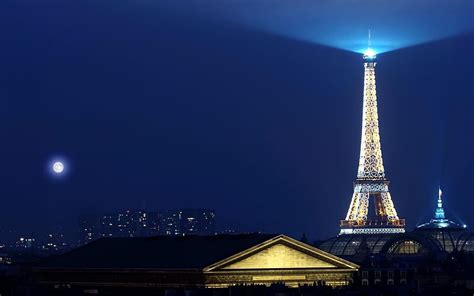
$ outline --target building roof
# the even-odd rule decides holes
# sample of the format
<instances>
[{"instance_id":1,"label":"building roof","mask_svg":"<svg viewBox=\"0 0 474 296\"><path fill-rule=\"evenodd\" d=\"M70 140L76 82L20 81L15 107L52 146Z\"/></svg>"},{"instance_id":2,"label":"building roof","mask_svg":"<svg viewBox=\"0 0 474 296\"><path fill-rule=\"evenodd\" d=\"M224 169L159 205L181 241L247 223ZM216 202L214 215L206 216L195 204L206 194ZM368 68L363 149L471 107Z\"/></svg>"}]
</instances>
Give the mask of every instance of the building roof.
<instances>
[{"instance_id":1,"label":"building roof","mask_svg":"<svg viewBox=\"0 0 474 296\"><path fill-rule=\"evenodd\" d=\"M39 263L37 267L44 268L131 268L172 269L200 269L266 241L276 236L268 234L242 234L235 235L196 236L192 235L179 237L161 236L142 238L103 238L64 254L48 258L44 261Z\"/></svg>"},{"instance_id":2,"label":"building roof","mask_svg":"<svg viewBox=\"0 0 474 296\"><path fill-rule=\"evenodd\" d=\"M362 248L366 248L369 252L373 254L377 254L381 252L384 248L386 244L395 238L403 237L404 234L399 234L396 233L392 234L346 234L333 237L321 243L318 247L322 250L328 252L337 256L352 256L359 252Z\"/></svg>"},{"instance_id":3,"label":"building roof","mask_svg":"<svg viewBox=\"0 0 474 296\"><path fill-rule=\"evenodd\" d=\"M312 246L284 235L278 235L268 240L213 264L205 268L204 271L212 271L222 269L289 269L302 269L314 268L323 269L328 268L332 270L336 268L341 269L350 269L354 270L359 267L357 264L323 251Z\"/></svg>"},{"instance_id":4,"label":"building roof","mask_svg":"<svg viewBox=\"0 0 474 296\"><path fill-rule=\"evenodd\" d=\"M435 242L439 249L444 251L451 252L456 251L463 252L467 252L474 253L474 234L469 230L465 228L454 227L436 228L422 227L424 228L417 228L412 232L418 236L422 236L430 239Z\"/></svg>"},{"instance_id":5,"label":"building roof","mask_svg":"<svg viewBox=\"0 0 474 296\"><path fill-rule=\"evenodd\" d=\"M362 251L366 250L372 254L397 253L397 246L404 242L407 244L417 244L422 249L434 252L442 251L449 252L457 251L462 252L474 252L474 233L464 228L456 228L452 227L440 228L430 228L425 227L421 228L417 228L413 231L401 234L351 234L341 235L328 239L317 246L322 250L338 256L346 257L350 258Z\"/></svg>"}]
</instances>

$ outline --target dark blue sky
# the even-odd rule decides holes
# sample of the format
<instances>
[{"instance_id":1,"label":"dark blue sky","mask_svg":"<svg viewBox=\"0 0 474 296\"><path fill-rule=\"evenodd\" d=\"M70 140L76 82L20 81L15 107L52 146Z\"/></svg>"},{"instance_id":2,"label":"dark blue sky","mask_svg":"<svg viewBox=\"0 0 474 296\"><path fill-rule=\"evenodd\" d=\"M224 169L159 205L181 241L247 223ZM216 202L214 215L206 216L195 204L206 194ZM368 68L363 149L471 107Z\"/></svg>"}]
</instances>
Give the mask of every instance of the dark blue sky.
<instances>
[{"instance_id":1,"label":"dark blue sky","mask_svg":"<svg viewBox=\"0 0 474 296\"><path fill-rule=\"evenodd\" d=\"M182 207L210 207L217 211L220 224L232 225L239 229L285 233L298 237L304 231L312 238L323 238L337 234L339 220L345 216L352 192L359 152L363 78L363 64L359 54L292 36L241 24L215 8L216 17L210 17L213 7L205 7L206 13L170 6L166 2L132 1L7 0L0 3L0 171L0 225L29 231L49 227L56 224L75 225L78 214L135 208L158 209ZM453 26L448 37L434 26L414 46L402 48L379 55L377 78L383 155L394 201L400 216L412 227L430 216L434 208L438 183L443 186L448 213L473 226L474 144L474 37L472 31L472 4L461 2L466 6L450 12L464 11L460 26ZM46 173L45 166L55 155L66 158L70 167L68 177L58 181ZM418 6L419 18L431 24L433 12ZM331 10L335 18L326 17L325 29L333 20L340 26L345 23L336 10ZM406 26L398 32L413 36L411 28ZM315 26L314 31L323 36L324 30ZM349 25L358 20L345 17Z\"/></svg>"}]
</instances>

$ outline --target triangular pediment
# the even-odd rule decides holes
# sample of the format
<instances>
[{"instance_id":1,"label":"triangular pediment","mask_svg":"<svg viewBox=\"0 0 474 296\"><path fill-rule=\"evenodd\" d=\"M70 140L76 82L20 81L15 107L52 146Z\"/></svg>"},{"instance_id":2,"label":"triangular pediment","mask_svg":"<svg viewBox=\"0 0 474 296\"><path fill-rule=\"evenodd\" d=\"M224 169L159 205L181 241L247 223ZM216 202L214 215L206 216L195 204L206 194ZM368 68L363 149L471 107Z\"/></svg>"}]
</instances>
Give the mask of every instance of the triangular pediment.
<instances>
[{"instance_id":1,"label":"triangular pediment","mask_svg":"<svg viewBox=\"0 0 474 296\"><path fill-rule=\"evenodd\" d=\"M279 269L357 269L358 266L350 262L298 241L283 235L279 235L271 239L230 257L220 261L205 268L204 271L232 270Z\"/></svg>"},{"instance_id":2,"label":"triangular pediment","mask_svg":"<svg viewBox=\"0 0 474 296\"><path fill-rule=\"evenodd\" d=\"M221 269L265 269L298 268L332 268L336 267L335 265L295 249L282 243L278 243L268 247L248 257L225 266Z\"/></svg>"}]
</instances>

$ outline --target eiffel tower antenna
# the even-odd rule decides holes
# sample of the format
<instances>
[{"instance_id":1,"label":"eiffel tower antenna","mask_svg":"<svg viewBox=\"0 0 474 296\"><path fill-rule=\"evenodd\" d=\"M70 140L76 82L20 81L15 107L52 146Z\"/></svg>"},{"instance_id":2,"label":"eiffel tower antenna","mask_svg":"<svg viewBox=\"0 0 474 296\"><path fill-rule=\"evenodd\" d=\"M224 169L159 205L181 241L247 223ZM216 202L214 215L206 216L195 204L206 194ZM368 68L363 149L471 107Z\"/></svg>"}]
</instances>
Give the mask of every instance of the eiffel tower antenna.
<instances>
[{"instance_id":1,"label":"eiffel tower antenna","mask_svg":"<svg viewBox=\"0 0 474 296\"><path fill-rule=\"evenodd\" d=\"M371 45L371 32L369 28L368 33L368 46L370 49Z\"/></svg>"},{"instance_id":2,"label":"eiffel tower antenna","mask_svg":"<svg viewBox=\"0 0 474 296\"><path fill-rule=\"evenodd\" d=\"M364 55L364 59L367 60L375 60L376 56L376 52L371 47L372 43L371 38L371 32L369 28L368 33L368 48L365 50Z\"/></svg>"},{"instance_id":3,"label":"eiffel tower antenna","mask_svg":"<svg viewBox=\"0 0 474 296\"><path fill-rule=\"evenodd\" d=\"M349 234L356 233L363 234L386 233L405 233L405 220L399 218L393 203L389 189L389 182L386 178L383 161L379 129L379 120L377 102L375 73L376 61L376 54L374 50L369 47L364 53L363 57L364 61L364 83L362 127L360 153L359 163L357 177L354 183L354 189L350 205L345 219L340 222L341 229L340 234ZM369 215L369 203L373 203L375 211L373 215ZM369 32L369 46L371 41L370 30Z\"/></svg>"},{"instance_id":4,"label":"eiffel tower antenna","mask_svg":"<svg viewBox=\"0 0 474 296\"><path fill-rule=\"evenodd\" d=\"M369 49L372 45L372 41L371 43L372 40L370 40L371 39L370 36L370 29L369 29L369 43L368 41L369 45L368 43Z\"/></svg>"}]
</instances>

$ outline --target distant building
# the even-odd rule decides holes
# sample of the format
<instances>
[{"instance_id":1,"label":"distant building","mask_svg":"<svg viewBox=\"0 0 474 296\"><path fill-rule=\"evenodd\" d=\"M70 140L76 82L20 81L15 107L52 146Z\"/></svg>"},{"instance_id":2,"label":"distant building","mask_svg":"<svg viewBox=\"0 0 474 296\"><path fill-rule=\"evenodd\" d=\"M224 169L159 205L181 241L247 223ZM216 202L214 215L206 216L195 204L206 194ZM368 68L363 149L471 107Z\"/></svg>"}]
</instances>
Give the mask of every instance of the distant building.
<instances>
[{"instance_id":1,"label":"distant building","mask_svg":"<svg viewBox=\"0 0 474 296\"><path fill-rule=\"evenodd\" d=\"M148 212L147 215L147 222L146 226L148 235L153 236L162 234L161 233L162 227L161 222L162 218L162 214L158 212Z\"/></svg>"},{"instance_id":2,"label":"distant building","mask_svg":"<svg viewBox=\"0 0 474 296\"><path fill-rule=\"evenodd\" d=\"M84 215L80 217L79 222L79 245L87 244L88 243L93 241L98 238L98 231L97 227L99 223L99 217L91 215Z\"/></svg>"},{"instance_id":3,"label":"distant building","mask_svg":"<svg viewBox=\"0 0 474 296\"><path fill-rule=\"evenodd\" d=\"M40 245L40 250L43 254L44 253L50 254L68 250L70 248L70 244L67 240L63 231L55 231L47 234L46 237L40 239L41 247Z\"/></svg>"},{"instance_id":4,"label":"distant building","mask_svg":"<svg viewBox=\"0 0 474 296\"><path fill-rule=\"evenodd\" d=\"M162 229L161 234L166 235L188 235L192 234L201 235L214 235L216 232L215 217L215 213L213 210L203 209L181 209L179 210L167 211L162 217Z\"/></svg>"},{"instance_id":5,"label":"distant building","mask_svg":"<svg viewBox=\"0 0 474 296\"><path fill-rule=\"evenodd\" d=\"M132 211L128 210L117 214L113 217L114 221L109 221L108 227L112 227L114 231L108 233L108 236L128 237L141 236L147 236L147 213L141 210L137 211Z\"/></svg>"},{"instance_id":6,"label":"distant building","mask_svg":"<svg viewBox=\"0 0 474 296\"><path fill-rule=\"evenodd\" d=\"M179 235L181 234L180 227L180 221L182 216L181 215L179 211L169 211L161 217L161 230L160 234L167 235Z\"/></svg>"},{"instance_id":7,"label":"distant building","mask_svg":"<svg viewBox=\"0 0 474 296\"><path fill-rule=\"evenodd\" d=\"M16 241L15 246L18 249L33 249L35 246L36 248L36 239L32 237L21 237Z\"/></svg>"},{"instance_id":8,"label":"distant building","mask_svg":"<svg viewBox=\"0 0 474 296\"><path fill-rule=\"evenodd\" d=\"M85 244L100 238L107 237L142 237L160 235L187 235L191 234L202 235L214 235L216 231L215 228L215 211L207 209L180 209L178 210L169 210L163 213L155 212L149 212L141 210L127 210L122 212L110 213L99 215L89 215L80 217L80 240L79 244Z\"/></svg>"},{"instance_id":9,"label":"distant building","mask_svg":"<svg viewBox=\"0 0 474 296\"><path fill-rule=\"evenodd\" d=\"M82 216L80 219L80 244L84 244L103 237L131 237L156 235L159 230L160 216L157 212L151 215L144 211L140 210L133 211L131 210L127 210L122 212L110 213L99 215L92 215Z\"/></svg>"}]
</instances>

